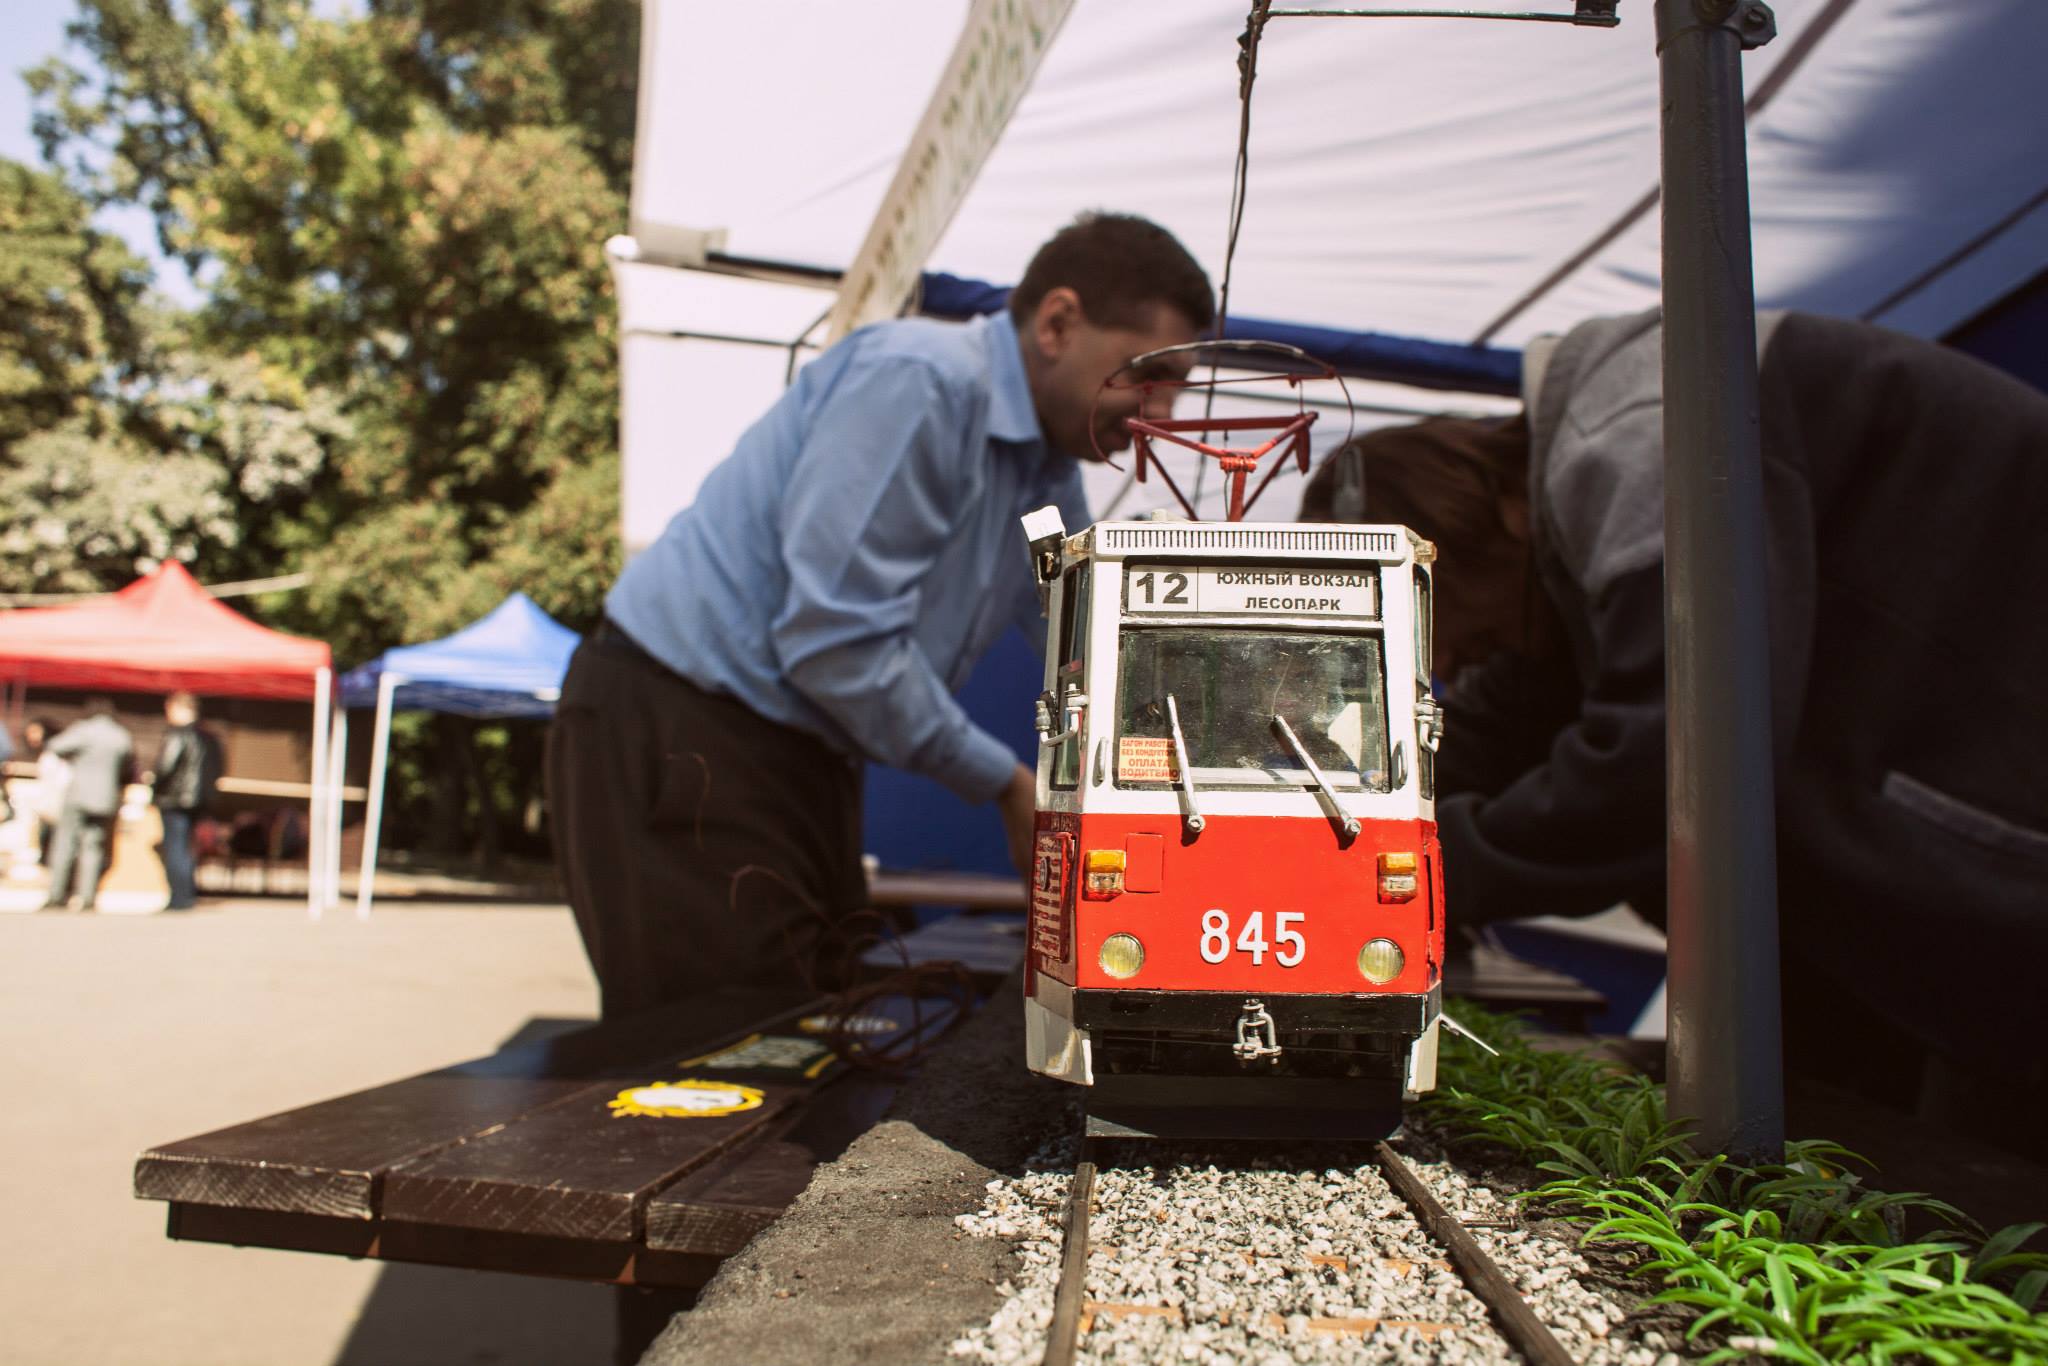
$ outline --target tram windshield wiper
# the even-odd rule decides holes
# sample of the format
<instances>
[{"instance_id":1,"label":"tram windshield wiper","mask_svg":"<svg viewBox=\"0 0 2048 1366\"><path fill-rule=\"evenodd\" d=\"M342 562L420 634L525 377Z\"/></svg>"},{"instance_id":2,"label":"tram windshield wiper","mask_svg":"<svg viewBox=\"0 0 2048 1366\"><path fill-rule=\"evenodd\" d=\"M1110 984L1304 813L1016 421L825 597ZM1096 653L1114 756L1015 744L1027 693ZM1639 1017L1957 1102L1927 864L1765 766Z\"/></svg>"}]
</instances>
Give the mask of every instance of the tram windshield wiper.
<instances>
[{"instance_id":1,"label":"tram windshield wiper","mask_svg":"<svg viewBox=\"0 0 2048 1366\"><path fill-rule=\"evenodd\" d=\"M1178 716L1177 701L1170 691L1166 696L1167 711L1180 779L1180 785L1184 806L1184 821L1189 836L1199 835L1205 827L1205 819L1199 810L1186 741Z\"/></svg>"},{"instance_id":2,"label":"tram windshield wiper","mask_svg":"<svg viewBox=\"0 0 2048 1366\"><path fill-rule=\"evenodd\" d=\"M1361 829L1357 819L1344 812L1334 790L1284 717L1276 712L1271 716L1274 728L1309 774L1329 815L1347 841L1356 837Z\"/></svg>"}]
</instances>

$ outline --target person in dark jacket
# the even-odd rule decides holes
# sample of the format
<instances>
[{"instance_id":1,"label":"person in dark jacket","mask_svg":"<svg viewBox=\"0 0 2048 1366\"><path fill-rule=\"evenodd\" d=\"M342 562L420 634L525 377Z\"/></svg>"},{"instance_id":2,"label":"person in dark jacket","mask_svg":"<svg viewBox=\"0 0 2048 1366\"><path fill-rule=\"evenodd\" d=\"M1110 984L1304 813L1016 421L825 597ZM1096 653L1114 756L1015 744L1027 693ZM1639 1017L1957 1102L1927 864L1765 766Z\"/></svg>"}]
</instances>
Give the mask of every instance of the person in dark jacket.
<instances>
[{"instance_id":1,"label":"person in dark jacket","mask_svg":"<svg viewBox=\"0 0 2048 1366\"><path fill-rule=\"evenodd\" d=\"M1796 313L1759 316L1760 386L1780 910L1788 1066L1954 1116L1959 1095L2039 1094L2043 1071L2039 967L2048 957L2048 537L2048 396L1954 351L1866 325ZM1659 316L1594 319L1528 353L1522 416L1493 422L1442 420L1361 437L1311 477L1301 516L1403 521L1439 542L1437 672L1447 686L1438 803L1449 913L1457 923L1597 911L1621 900L1661 919L1665 848L1664 500Z\"/></svg>"},{"instance_id":2,"label":"person in dark jacket","mask_svg":"<svg viewBox=\"0 0 2048 1366\"><path fill-rule=\"evenodd\" d=\"M48 751L69 763L70 773L52 843L50 887L44 910L64 910L69 900L75 870L82 912L94 911L99 883L107 867L114 824L121 804L122 790L132 769L133 745L132 734L115 719L113 703L106 697L94 697L86 703L86 716L49 741Z\"/></svg>"},{"instance_id":3,"label":"person in dark jacket","mask_svg":"<svg viewBox=\"0 0 2048 1366\"><path fill-rule=\"evenodd\" d=\"M168 724L150 781L162 824L162 842L159 849L169 888L168 910L185 910L196 905L193 851L194 825L210 802L217 769L213 740L198 727L199 703L193 693L182 691L171 694L164 703Z\"/></svg>"}]
</instances>

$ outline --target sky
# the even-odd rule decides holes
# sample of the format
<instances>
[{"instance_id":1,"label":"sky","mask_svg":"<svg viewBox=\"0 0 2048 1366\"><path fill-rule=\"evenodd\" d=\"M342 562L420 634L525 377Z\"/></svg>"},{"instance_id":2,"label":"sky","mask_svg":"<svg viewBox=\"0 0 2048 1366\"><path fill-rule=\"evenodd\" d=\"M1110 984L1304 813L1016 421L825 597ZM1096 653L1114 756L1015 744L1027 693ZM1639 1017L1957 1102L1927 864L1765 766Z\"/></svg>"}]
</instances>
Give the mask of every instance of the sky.
<instances>
[{"instance_id":1,"label":"sky","mask_svg":"<svg viewBox=\"0 0 2048 1366\"><path fill-rule=\"evenodd\" d=\"M0 33L4 33L5 71L0 76L0 155L41 168L43 162L32 132L32 103L21 72L55 54L65 45L64 28L76 10L69 0L0 0ZM153 265L156 288L176 302L187 307L197 303L201 294L181 265L164 257L157 244L152 217L141 208L101 210L94 220L103 228L117 233Z\"/></svg>"},{"instance_id":2,"label":"sky","mask_svg":"<svg viewBox=\"0 0 2048 1366\"><path fill-rule=\"evenodd\" d=\"M56 53L65 45L64 27L77 10L72 0L0 0L0 155L38 167L43 165L32 131L32 105L22 72ZM166 258L157 246L152 217L143 209L104 210L94 219L102 228L115 232L153 264L156 287L179 305L196 305L201 294L181 265ZM357 7L353 0L315 0L315 12L331 16Z\"/></svg>"}]
</instances>

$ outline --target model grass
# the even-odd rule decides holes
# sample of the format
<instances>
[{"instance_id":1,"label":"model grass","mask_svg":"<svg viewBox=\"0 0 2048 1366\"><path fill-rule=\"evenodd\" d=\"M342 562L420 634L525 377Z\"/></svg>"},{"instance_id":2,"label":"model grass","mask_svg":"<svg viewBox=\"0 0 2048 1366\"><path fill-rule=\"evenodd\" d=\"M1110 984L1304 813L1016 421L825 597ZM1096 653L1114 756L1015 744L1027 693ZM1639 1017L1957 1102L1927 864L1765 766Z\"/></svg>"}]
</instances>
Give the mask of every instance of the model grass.
<instances>
[{"instance_id":1,"label":"model grass","mask_svg":"<svg viewBox=\"0 0 2048 1366\"><path fill-rule=\"evenodd\" d=\"M1650 1302L1688 1306L1697 1313L1687 1338L1711 1346L1707 1363L1757 1356L1806 1363L1933 1362L1942 1366L2048 1362L2048 1316L2040 1312L2048 1285L2048 1254L2020 1250L2043 1224L2018 1224L1988 1236L1960 1210L1926 1195L1875 1190L1851 1167L1870 1163L1824 1140L1788 1143L1783 1163L1748 1166L1690 1151L1684 1124L1665 1116L1663 1087L1595 1057L1532 1049L1509 1020L1466 1004L1452 1011L1500 1053L1490 1058L1468 1042L1445 1040L1437 1093L1422 1104L1422 1117L1454 1141L1489 1141L1553 1178L1518 1197L1585 1228L1584 1241L1638 1248L1637 1272L1657 1285ZM1931 1223L1939 1232L1909 1240L1906 1227Z\"/></svg>"}]
</instances>

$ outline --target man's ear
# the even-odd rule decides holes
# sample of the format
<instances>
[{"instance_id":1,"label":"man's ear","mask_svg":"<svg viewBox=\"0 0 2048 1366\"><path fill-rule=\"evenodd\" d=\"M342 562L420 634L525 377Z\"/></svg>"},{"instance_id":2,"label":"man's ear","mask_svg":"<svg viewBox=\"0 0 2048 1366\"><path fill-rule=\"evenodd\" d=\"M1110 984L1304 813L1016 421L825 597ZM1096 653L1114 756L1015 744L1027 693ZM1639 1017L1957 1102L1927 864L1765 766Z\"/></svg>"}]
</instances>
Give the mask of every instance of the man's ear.
<instances>
[{"instance_id":1,"label":"man's ear","mask_svg":"<svg viewBox=\"0 0 2048 1366\"><path fill-rule=\"evenodd\" d=\"M1048 291L1039 302L1033 317L1033 336L1042 359L1055 362L1069 347L1085 316L1078 294L1072 287L1058 286Z\"/></svg>"}]
</instances>

